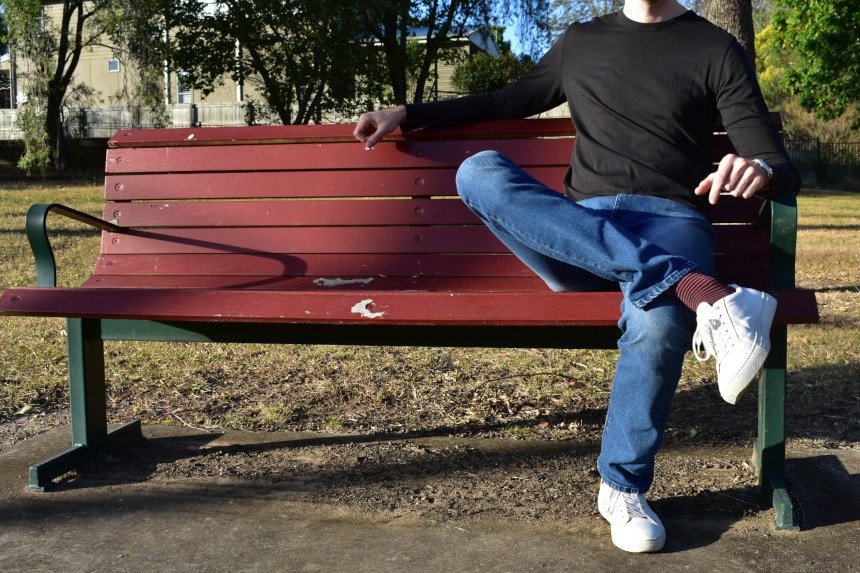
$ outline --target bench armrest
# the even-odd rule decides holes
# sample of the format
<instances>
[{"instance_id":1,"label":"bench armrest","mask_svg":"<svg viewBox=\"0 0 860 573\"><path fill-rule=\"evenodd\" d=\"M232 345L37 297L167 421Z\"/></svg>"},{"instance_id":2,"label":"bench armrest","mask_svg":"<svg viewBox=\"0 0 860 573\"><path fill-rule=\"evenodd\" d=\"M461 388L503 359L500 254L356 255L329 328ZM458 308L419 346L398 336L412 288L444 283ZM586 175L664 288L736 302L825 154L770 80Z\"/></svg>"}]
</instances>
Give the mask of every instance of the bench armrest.
<instances>
[{"instance_id":1,"label":"bench armrest","mask_svg":"<svg viewBox=\"0 0 860 573\"><path fill-rule=\"evenodd\" d=\"M797 205L795 192L785 191L771 195L767 202L770 206L771 278L771 287L775 289L786 290L795 288L795 264L797 229Z\"/></svg>"},{"instance_id":2,"label":"bench armrest","mask_svg":"<svg viewBox=\"0 0 860 573\"><path fill-rule=\"evenodd\" d=\"M26 233L35 258L37 286L56 287L56 261L49 241L47 225L47 217L49 213L54 212L105 231L116 232L123 232L123 228L109 222L59 204L36 204L29 209L26 219Z\"/></svg>"}]
</instances>

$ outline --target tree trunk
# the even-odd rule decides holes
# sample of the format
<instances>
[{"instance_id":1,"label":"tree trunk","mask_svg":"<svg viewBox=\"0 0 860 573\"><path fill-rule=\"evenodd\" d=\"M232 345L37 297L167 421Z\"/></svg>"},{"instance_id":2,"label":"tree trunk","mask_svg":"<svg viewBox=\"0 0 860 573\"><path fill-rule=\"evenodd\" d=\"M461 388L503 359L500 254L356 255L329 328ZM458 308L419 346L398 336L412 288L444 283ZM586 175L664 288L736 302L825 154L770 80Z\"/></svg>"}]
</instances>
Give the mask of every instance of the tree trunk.
<instances>
[{"instance_id":1,"label":"tree trunk","mask_svg":"<svg viewBox=\"0 0 860 573\"><path fill-rule=\"evenodd\" d=\"M751 0L704 0L703 11L703 16L714 24L723 28L733 35L745 50L751 62L755 62L755 38L752 5Z\"/></svg>"},{"instance_id":2,"label":"tree trunk","mask_svg":"<svg viewBox=\"0 0 860 573\"><path fill-rule=\"evenodd\" d=\"M370 32L382 45L390 85L392 89L395 104L406 104L408 97L408 63L407 59L410 0L398 0L391 2L366 7L363 13L366 27Z\"/></svg>"},{"instance_id":3,"label":"tree trunk","mask_svg":"<svg viewBox=\"0 0 860 573\"><path fill-rule=\"evenodd\" d=\"M66 160L66 145L62 117L62 105L65 94L65 87L55 80L49 81L48 92L48 96L46 106L46 131L48 138L48 144L51 150L53 166L56 171L64 171Z\"/></svg>"}]
</instances>

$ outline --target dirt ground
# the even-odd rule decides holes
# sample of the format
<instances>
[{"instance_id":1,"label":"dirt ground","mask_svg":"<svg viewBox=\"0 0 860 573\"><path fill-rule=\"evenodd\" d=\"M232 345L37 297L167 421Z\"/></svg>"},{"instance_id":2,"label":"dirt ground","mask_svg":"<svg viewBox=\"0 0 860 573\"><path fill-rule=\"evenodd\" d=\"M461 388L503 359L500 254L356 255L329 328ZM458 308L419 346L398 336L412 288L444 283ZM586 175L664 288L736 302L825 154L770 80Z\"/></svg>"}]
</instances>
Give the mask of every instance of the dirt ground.
<instances>
[{"instance_id":1,"label":"dirt ground","mask_svg":"<svg viewBox=\"0 0 860 573\"><path fill-rule=\"evenodd\" d=\"M337 504L373 516L455 523L478 517L567 524L581 517L596 516L595 498L599 477L594 466L600 443L596 435L554 440L516 439L476 435L452 436L443 432L424 431L396 434L330 434L314 432L280 432L204 431L185 427L183 438L160 439L156 436L100 458L82 473L117 482L190 483L197 481L287 487L298 502ZM658 458L657 478L649 496L656 510L677 515L707 513L735 521L766 510L766 501L759 493L748 444L684 445L675 443ZM27 437L69 422L66 413L54 413L13 419L0 424L0 444L4 449ZM57 444L58 452L67 445Z\"/></svg>"}]
</instances>

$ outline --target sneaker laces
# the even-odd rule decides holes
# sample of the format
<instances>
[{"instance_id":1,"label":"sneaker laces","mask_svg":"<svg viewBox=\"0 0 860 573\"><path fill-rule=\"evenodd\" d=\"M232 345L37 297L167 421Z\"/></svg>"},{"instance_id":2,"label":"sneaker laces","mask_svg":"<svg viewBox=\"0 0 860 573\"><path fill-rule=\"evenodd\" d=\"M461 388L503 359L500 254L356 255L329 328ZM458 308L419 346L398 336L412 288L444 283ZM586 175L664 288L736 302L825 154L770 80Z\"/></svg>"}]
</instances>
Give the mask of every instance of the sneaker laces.
<instances>
[{"instance_id":1,"label":"sneaker laces","mask_svg":"<svg viewBox=\"0 0 860 573\"><path fill-rule=\"evenodd\" d=\"M721 325L720 320L712 317L703 317L699 316L697 319L697 327L693 335L692 344L693 353L696 359L700 362L705 362L711 357L716 357L714 334L718 332Z\"/></svg>"},{"instance_id":2,"label":"sneaker laces","mask_svg":"<svg viewBox=\"0 0 860 573\"><path fill-rule=\"evenodd\" d=\"M645 518L650 520L651 518L649 514L642 505L642 496L635 494L628 494L620 496L623 498L626 511L629 519L638 518Z\"/></svg>"},{"instance_id":3,"label":"sneaker laces","mask_svg":"<svg viewBox=\"0 0 860 573\"><path fill-rule=\"evenodd\" d=\"M650 514L643 505L644 497L639 494L616 492L616 498L615 505L619 497L622 501L625 512L625 517L627 521L637 518L641 518L653 520ZM615 511L610 512L619 515Z\"/></svg>"}]
</instances>

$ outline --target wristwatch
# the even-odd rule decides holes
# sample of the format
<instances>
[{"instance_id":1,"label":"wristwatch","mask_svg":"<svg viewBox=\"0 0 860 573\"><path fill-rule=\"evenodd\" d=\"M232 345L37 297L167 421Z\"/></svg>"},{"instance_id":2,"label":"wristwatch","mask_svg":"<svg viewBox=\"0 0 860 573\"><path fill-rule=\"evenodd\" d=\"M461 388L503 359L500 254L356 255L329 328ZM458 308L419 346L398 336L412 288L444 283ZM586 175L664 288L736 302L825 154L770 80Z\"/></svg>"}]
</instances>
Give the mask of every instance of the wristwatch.
<instances>
[{"instance_id":1,"label":"wristwatch","mask_svg":"<svg viewBox=\"0 0 860 573\"><path fill-rule=\"evenodd\" d=\"M774 176L773 170L765 161L761 159L756 158L751 160L751 163L756 165L762 169L766 172L766 184L769 184L772 180Z\"/></svg>"}]
</instances>

